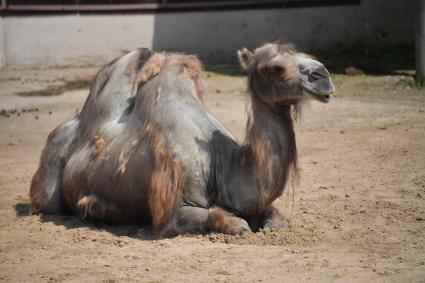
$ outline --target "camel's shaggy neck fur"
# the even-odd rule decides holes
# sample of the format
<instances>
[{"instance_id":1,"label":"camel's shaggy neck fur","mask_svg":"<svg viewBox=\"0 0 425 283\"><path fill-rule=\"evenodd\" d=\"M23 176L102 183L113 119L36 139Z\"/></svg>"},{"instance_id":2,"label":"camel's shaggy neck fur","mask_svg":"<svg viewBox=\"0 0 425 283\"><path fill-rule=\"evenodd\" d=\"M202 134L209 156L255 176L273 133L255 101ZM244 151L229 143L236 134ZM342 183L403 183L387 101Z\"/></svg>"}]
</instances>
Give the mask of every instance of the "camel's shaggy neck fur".
<instances>
[{"instance_id":1,"label":"camel's shaggy neck fur","mask_svg":"<svg viewBox=\"0 0 425 283\"><path fill-rule=\"evenodd\" d=\"M246 135L246 143L245 147L252 153L254 158L256 182L262 195L262 199L266 205L281 195L285 187L288 177L289 171L295 172L297 167L297 152L295 135L294 131L291 105L278 106L279 108L268 105L262 101L253 93L251 93L252 112L248 120Z\"/></svg>"}]
</instances>

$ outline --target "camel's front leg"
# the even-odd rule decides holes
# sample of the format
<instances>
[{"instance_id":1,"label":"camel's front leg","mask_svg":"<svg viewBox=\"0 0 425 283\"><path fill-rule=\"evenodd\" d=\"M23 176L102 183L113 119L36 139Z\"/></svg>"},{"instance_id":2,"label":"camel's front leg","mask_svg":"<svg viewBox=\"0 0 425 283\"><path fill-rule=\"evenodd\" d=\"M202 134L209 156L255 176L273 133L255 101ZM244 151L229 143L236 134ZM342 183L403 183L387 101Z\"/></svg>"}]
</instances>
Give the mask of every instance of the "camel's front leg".
<instances>
[{"instance_id":1,"label":"camel's front leg","mask_svg":"<svg viewBox=\"0 0 425 283\"><path fill-rule=\"evenodd\" d=\"M279 210L272 205L269 205L260 217L260 226L265 229L277 230L283 228L287 227L289 224L288 220L283 216Z\"/></svg>"},{"instance_id":2,"label":"camel's front leg","mask_svg":"<svg viewBox=\"0 0 425 283\"><path fill-rule=\"evenodd\" d=\"M190 233L197 233L216 232L233 235L252 232L247 222L243 219L235 216L229 212L217 207L209 208L204 208L184 205L178 208L176 212L164 226L159 233L161 237L168 237L175 236L179 234Z\"/></svg>"}]
</instances>

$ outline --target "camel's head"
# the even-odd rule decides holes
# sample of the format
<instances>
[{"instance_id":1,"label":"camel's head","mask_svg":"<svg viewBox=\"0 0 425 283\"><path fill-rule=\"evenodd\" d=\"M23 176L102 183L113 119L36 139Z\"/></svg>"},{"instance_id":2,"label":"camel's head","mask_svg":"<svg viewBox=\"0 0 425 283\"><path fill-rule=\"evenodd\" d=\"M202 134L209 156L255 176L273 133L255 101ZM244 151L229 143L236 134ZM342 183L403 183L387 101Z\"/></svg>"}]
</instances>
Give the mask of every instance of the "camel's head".
<instances>
[{"instance_id":1,"label":"camel's head","mask_svg":"<svg viewBox=\"0 0 425 283\"><path fill-rule=\"evenodd\" d=\"M253 53L246 49L238 51L239 60L243 68L247 70L249 74L249 84L252 92L257 95L264 101L272 105L281 104L293 104L305 98L312 98L322 102L328 102L331 94L335 89L329 73L323 64L313 59L309 55L302 53L298 53L293 46L273 43L269 43L257 48Z\"/></svg>"}]
</instances>

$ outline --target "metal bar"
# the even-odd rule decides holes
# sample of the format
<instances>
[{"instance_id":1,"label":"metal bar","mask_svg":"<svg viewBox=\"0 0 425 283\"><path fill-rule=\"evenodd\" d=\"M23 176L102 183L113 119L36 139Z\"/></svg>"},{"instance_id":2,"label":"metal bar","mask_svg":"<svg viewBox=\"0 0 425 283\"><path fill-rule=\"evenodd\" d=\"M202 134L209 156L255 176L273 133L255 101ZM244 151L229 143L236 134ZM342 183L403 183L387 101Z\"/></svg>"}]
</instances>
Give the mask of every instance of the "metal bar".
<instances>
[{"instance_id":1,"label":"metal bar","mask_svg":"<svg viewBox=\"0 0 425 283\"><path fill-rule=\"evenodd\" d=\"M107 4L67 5L54 5L50 4L44 5L19 5L13 4L5 5L4 10L8 11L23 12L27 11L46 12L79 12L124 11L150 10L152 11L166 9L175 10L189 8L209 8L255 6L278 4L285 6L289 4L299 4L303 3L310 4L315 4L317 1L305 0L262 0L231 1L219 2L212 1L206 2L193 2L171 3L166 0L163 0L162 3L151 3L129 4L113 4L105 5ZM358 3L360 0L347 0L343 1L333 0L326 0L318 2L333 4L349 4ZM2 4L7 0L1 0Z\"/></svg>"}]
</instances>

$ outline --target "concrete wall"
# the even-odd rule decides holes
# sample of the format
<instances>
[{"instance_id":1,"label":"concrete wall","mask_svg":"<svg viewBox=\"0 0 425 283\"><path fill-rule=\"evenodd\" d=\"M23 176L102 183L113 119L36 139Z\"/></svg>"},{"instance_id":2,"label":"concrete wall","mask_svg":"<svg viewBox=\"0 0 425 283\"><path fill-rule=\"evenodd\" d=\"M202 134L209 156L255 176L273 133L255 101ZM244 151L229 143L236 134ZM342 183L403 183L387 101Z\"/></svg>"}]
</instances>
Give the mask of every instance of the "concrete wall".
<instances>
[{"instance_id":1,"label":"concrete wall","mask_svg":"<svg viewBox=\"0 0 425 283\"><path fill-rule=\"evenodd\" d=\"M385 38L392 42L414 42L414 0L362 0L360 5L323 7L221 11L189 12L148 14L62 15L6 16L0 19L0 65L10 68L25 68L76 65L87 65L100 64L120 54L121 51L143 46L158 50L171 50L197 54L205 60L216 61L228 61L234 59L236 50L242 47L254 47L266 41L271 41L281 37L296 44L300 49L310 52L339 43L352 43L360 39Z\"/></svg>"},{"instance_id":2,"label":"concrete wall","mask_svg":"<svg viewBox=\"0 0 425 283\"><path fill-rule=\"evenodd\" d=\"M0 68L4 67L6 64L6 53L5 55L6 49L4 32L4 22L3 18L0 18Z\"/></svg>"}]
</instances>

